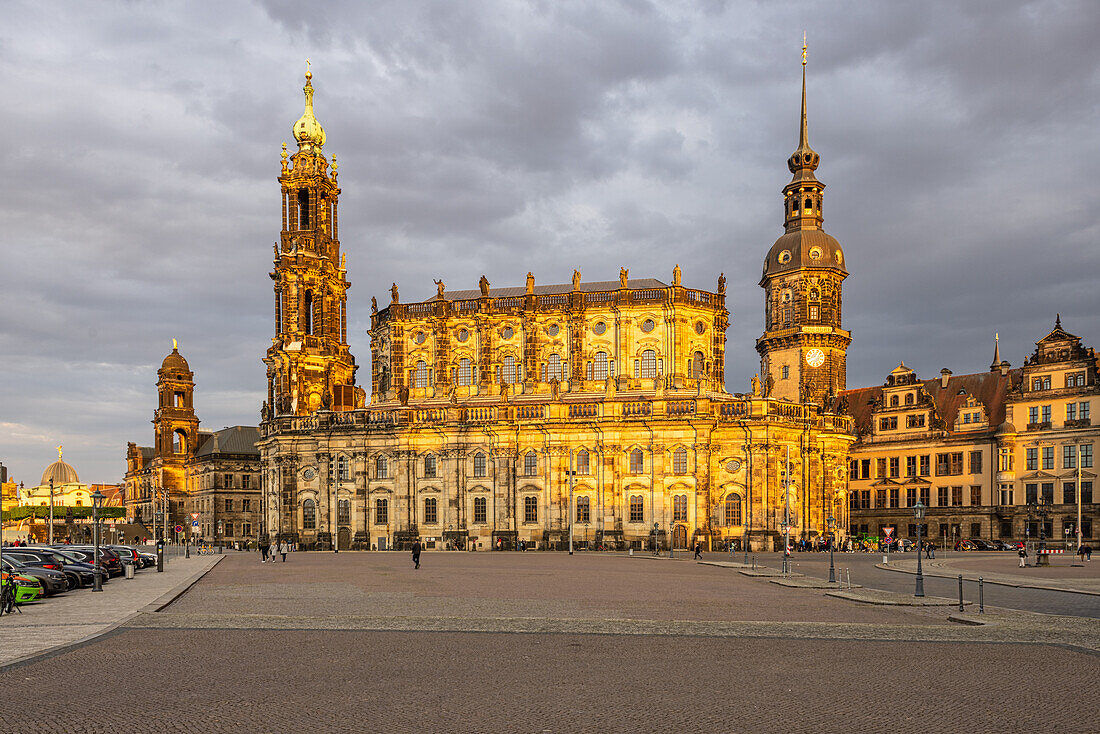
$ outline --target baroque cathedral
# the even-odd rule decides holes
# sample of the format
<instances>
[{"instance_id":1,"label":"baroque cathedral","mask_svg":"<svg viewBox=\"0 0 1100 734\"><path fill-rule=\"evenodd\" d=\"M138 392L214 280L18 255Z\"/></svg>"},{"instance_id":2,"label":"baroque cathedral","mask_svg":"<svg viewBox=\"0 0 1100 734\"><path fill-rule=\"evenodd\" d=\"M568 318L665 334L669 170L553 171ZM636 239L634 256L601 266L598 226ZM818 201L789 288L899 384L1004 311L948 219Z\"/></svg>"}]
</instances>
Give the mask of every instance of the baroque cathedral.
<instances>
[{"instance_id":1,"label":"baroque cathedral","mask_svg":"<svg viewBox=\"0 0 1100 734\"><path fill-rule=\"evenodd\" d=\"M760 285L765 291L765 331L757 342L762 378L753 377L751 393L734 395L725 388L726 309L724 275L712 291L685 287L678 265L669 281L632 277L624 267L615 281L587 281L575 270L570 283L538 284L531 272L520 287L494 287L483 275L476 289L450 291L441 279L429 300L404 302L395 282L387 304L372 298L370 378L360 378L347 342L346 298L350 284L339 238L337 163L325 157L325 131L314 115L312 75L306 71L305 112L292 128L297 151L281 153L281 236L273 254L274 335L266 356L267 398L259 431L261 490L258 532L316 548L402 548L418 537L429 547L488 548L563 548L571 536L580 547L781 547L783 536L811 539L848 525L848 452L855 438L853 418L829 410L845 386L845 354L851 335L841 327L842 284L847 274L843 250L822 228L823 187L814 175L820 158L808 144L804 58L799 146L787 161L793 178L783 191L784 233L766 253Z\"/></svg>"}]
</instances>

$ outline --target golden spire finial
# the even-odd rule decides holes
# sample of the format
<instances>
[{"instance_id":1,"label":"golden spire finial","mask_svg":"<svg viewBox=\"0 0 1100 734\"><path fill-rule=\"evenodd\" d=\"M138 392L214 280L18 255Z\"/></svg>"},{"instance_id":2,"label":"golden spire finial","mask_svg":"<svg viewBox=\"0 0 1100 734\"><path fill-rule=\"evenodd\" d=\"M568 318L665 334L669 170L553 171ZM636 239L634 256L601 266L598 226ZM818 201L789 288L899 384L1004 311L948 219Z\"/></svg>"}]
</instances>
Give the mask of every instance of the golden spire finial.
<instances>
[{"instance_id":1,"label":"golden spire finial","mask_svg":"<svg viewBox=\"0 0 1100 734\"><path fill-rule=\"evenodd\" d=\"M311 62L309 58L307 58L306 61L307 66L307 70L305 74L305 78L310 81L312 77L311 68Z\"/></svg>"},{"instance_id":2,"label":"golden spire finial","mask_svg":"<svg viewBox=\"0 0 1100 734\"><path fill-rule=\"evenodd\" d=\"M58 452L58 460L61 461L62 459L62 445L58 445L56 448Z\"/></svg>"},{"instance_id":3,"label":"golden spire finial","mask_svg":"<svg viewBox=\"0 0 1100 734\"><path fill-rule=\"evenodd\" d=\"M178 348L178 343L177 341L174 337L172 341L173 345L173 349L175 352Z\"/></svg>"},{"instance_id":4,"label":"golden spire finial","mask_svg":"<svg viewBox=\"0 0 1100 734\"><path fill-rule=\"evenodd\" d=\"M314 149L319 153L325 142L325 134L322 127L315 117L313 107L313 100L314 90L311 83L312 76L309 59L307 59L307 70L305 74L306 83L303 88L305 99L305 109L303 114L291 129L297 142L300 150L307 149Z\"/></svg>"},{"instance_id":5,"label":"golden spire finial","mask_svg":"<svg viewBox=\"0 0 1100 734\"><path fill-rule=\"evenodd\" d=\"M807 48L806 37L806 33L804 30L804 35L802 51L802 64L804 67L807 63Z\"/></svg>"}]
</instances>

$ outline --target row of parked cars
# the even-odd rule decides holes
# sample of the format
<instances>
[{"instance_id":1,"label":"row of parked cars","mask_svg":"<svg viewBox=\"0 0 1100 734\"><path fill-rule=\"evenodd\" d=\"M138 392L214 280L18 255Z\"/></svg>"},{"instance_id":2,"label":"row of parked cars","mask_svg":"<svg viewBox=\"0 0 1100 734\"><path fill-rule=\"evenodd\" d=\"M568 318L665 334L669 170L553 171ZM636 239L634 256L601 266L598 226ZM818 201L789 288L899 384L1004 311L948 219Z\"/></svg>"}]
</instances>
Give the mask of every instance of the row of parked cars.
<instances>
[{"instance_id":1,"label":"row of parked cars","mask_svg":"<svg viewBox=\"0 0 1100 734\"><path fill-rule=\"evenodd\" d=\"M74 590L93 586L95 574L95 547L90 545L73 545L63 544L10 547L3 549L0 573L5 584L12 583L15 594L15 604L23 603ZM156 554L130 546L100 545L99 564L101 583L106 583L112 578L124 575L128 564L136 571L156 564Z\"/></svg>"},{"instance_id":2,"label":"row of parked cars","mask_svg":"<svg viewBox=\"0 0 1100 734\"><path fill-rule=\"evenodd\" d=\"M977 538L972 538L960 541L955 546L955 550L968 551L1018 551L1023 546L1023 542L1015 541L991 540L985 540Z\"/></svg>"}]
</instances>

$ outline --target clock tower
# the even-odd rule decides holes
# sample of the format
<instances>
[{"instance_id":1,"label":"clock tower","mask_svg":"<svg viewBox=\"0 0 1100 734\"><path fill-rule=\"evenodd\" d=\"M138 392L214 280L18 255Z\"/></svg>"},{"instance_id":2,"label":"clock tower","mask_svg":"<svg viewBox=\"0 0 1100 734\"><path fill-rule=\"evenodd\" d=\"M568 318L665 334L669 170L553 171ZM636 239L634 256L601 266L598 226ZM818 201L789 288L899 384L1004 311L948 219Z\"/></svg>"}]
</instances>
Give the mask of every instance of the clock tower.
<instances>
[{"instance_id":1,"label":"clock tower","mask_svg":"<svg viewBox=\"0 0 1100 734\"><path fill-rule=\"evenodd\" d=\"M784 189L785 232L771 248L763 265L763 273L759 285L765 290L764 333L757 341L766 396L800 402L825 403L846 387L846 350L851 341L850 332L841 329L842 282L847 276L844 254L837 240L822 230L823 184L816 179L814 172L819 164L819 156L808 144L806 105L806 49L804 45L801 120L799 146L787 161L794 178Z\"/></svg>"}]
</instances>

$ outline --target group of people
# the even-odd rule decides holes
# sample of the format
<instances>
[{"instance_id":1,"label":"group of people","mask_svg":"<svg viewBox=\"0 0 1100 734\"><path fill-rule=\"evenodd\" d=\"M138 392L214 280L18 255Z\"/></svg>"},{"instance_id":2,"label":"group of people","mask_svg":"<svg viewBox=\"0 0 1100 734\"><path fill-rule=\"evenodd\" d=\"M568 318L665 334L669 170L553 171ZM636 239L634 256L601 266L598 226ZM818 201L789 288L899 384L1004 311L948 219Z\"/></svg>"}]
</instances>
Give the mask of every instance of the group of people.
<instances>
[{"instance_id":1,"label":"group of people","mask_svg":"<svg viewBox=\"0 0 1100 734\"><path fill-rule=\"evenodd\" d=\"M259 548L261 556L261 563L270 561L274 564L276 554L281 555L282 562L286 563L286 556L291 550L290 544L285 540L281 541L274 546L270 542L265 536L259 543Z\"/></svg>"}]
</instances>

